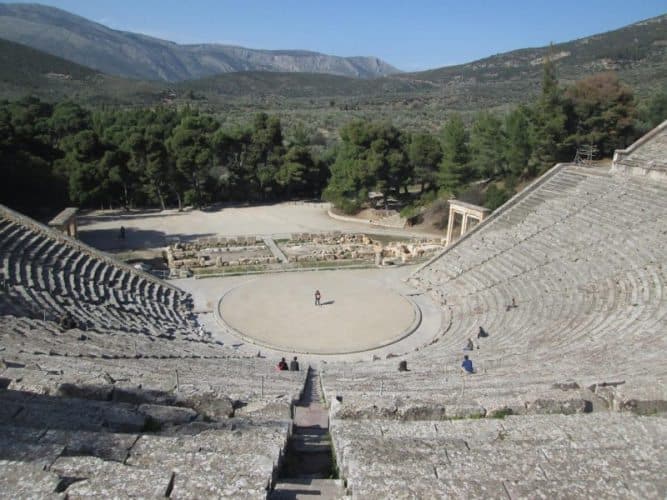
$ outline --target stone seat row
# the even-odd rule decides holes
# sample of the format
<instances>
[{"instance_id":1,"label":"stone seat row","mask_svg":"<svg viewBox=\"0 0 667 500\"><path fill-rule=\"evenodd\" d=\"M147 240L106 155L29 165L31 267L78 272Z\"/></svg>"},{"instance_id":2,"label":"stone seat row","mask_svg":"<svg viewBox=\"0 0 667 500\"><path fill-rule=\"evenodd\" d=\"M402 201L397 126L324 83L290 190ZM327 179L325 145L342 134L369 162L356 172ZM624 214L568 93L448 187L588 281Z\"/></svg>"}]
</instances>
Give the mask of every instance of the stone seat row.
<instances>
[{"instance_id":1,"label":"stone seat row","mask_svg":"<svg viewBox=\"0 0 667 500\"><path fill-rule=\"evenodd\" d=\"M508 417L503 420L418 421L412 422L332 420L332 435L341 471L346 477L353 498L379 498L386 494L408 499L411 495L428 498L444 495L462 497L512 498L543 493L550 497L588 496L594 492L606 497L643 498L662 498L667 492L667 486L662 479L661 465L667 460L664 439L667 435L667 421L654 417L634 417L605 413L596 413L589 415L551 415Z\"/></svg>"},{"instance_id":2,"label":"stone seat row","mask_svg":"<svg viewBox=\"0 0 667 500\"><path fill-rule=\"evenodd\" d=\"M5 492L29 492L33 495L46 496L66 490L67 496L74 498L93 495L144 496L164 496L170 493L175 496L193 498L235 495L251 498L263 498L274 477L289 431L288 421L247 424L244 420L233 419L220 425L186 424L184 429L176 427L177 437L139 432L114 432L112 428L98 432L58 427L63 421L52 418L47 423L55 427L37 428L19 425L0 425L1 461L0 484ZM30 484L12 484L12 476L8 472L24 477L40 477ZM73 400L73 406L80 407L80 403ZM35 471L46 471L41 476ZM76 482L66 478L77 478Z\"/></svg>"},{"instance_id":3,"label":"stone seat row","mask_svg":"<svg viewBox=\"0 0 667 500\"><path fill-rule=\"evenodd\" d=\"M645 192L637 208L634 203L630 208L624 205L619 206L616 198L617 193L610 197L608 205L600 215L610 211L616 211L615 215L609 219L612 223L611 228L617 227L620 220L623 220L624 215L629 224L633 224L639 214L651 210L647 213L655 212L655 207L664 208L665 202L659 191L647 196ZM501 235L497 240L493 238L494 228L495 220L488 227L484 235L480 235L482 240L488 240L490 236L497 244L491 245L491 248L503 248L503 240L505 245L512 240L507 238L507 231L500 231ZM586 212L581 212L577 206L577 210L567 209L571 204L569 203L561 202L562 206L557 210L561 217L563 212L575 214L580 218L583 213L585 218ZM459 252L457 248L453 248L451 254L458 254L460 258L477 258L480 252ZM538 222L544 223L545 215L538 210L530 212L529 218ZM522 203L517 206L512 208L507 215L499 218L500 221L509 216L516 210L522 206ZM587 210L595 210L600 202L588 204ZM632 192L631 196L636 197L638 193ZM603 228L596 228L596 232L600 232ZM524 203L530 202L530 195ZM525 223L526 218L522 218L522 223ZM474 267L474 260L470 267ZM585 234L592 233L588 230Z\"/></svg>"},{"instance_id":4,"label":"stone seat row","mask_svg":"<svg viewBox=\"0 0 667 500\"><path fill-rule=\"evenodd\" d=\"M64 330L53 322L33 319L24 317L0 316L0 328L4 333L3 345L5 356L11 353L15 354L19 351L50 353L56 355L74 357L122 357L126 358L143 357L218 357L226 357L232 354L228 348L223 348L218 344L204 338L175 336L171 338L160 337L160 341L156 341L156 337L143 335L129 336L126 329L118 330L108 329L103 331L74 329Z\"/></svg>"},{"instance_id":5,"label":"stone seat row","mask_svg":"<svg viewBox=\"0 0 667 500\"><path fill-rule=\"evenodd\" d=\"M248 405L243 411L260 410L267 405L275 404L277 409L289 411L289 406L293 399L297 399L305 378L305 372L277 372L264 360L216 356L180 356L176 354L160 357L124 358L101 355L97 357L84 356L71 357L37 354L21 349L20 352L8 352L3 363L4 368L0 374L10 388L38 394L53 393L63 384L73 384L81 386L102 388L98 391L106 397L119 387L133 388L140 387L171 393L175 391L202 393L211 392L227 396L233 401L241 401Z\"/></svg>"},{"instance_id":6,"label":"stone seat row","mask_svg":"<svg viewBox=\"0 0 667 500\"><path fill-rule=\"evenodd\" d=\"M191 304L186 294L126 267L116 265L110 260L56 235L51 231L4 209L0 224L2 267L1 273L5 285L1 293L0 306L5 313L54 318L69 312L79 322L104 328L121 328L124 324L130 331L149 332L164 330L186 334L192 331L193 324L187 311Z\"/></svg>"}]
</instances>

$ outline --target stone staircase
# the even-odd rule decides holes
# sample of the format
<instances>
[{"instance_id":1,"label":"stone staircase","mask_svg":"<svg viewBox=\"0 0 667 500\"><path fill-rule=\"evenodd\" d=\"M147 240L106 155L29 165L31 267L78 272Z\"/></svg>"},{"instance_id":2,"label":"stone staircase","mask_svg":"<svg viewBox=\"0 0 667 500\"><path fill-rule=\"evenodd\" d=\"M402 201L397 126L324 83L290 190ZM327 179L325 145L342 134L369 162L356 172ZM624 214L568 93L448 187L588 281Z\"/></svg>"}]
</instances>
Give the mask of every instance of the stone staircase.
<instances>
[{"instance_id":1,"label":"stone staircase","mask_svg":"<svg viewBox=\"0 0 667 500\"><path fill-rule=\"evenodd\" d=\"M282 500L318 496L329 499L345 498L345 490L343 481L337 478L337 468L333 458L328 413L321 394L319 373L310 367L302 396L294 408L293 431L288 443L286 455L279 480L268 498Z\"/></svg>"}]
</instances>

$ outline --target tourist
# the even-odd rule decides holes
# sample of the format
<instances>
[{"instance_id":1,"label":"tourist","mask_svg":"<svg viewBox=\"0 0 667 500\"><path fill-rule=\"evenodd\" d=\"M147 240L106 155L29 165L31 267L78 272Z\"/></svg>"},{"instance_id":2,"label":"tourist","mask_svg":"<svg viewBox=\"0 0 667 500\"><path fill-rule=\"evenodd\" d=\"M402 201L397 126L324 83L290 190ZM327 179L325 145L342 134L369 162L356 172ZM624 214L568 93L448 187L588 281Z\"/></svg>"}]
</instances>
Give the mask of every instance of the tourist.
<instances>
[{"instance_id":1,"label":"tourist","mask_svg":"<svg viewBox=\"0 0 667 500\"><path fill-rule=\"evenodd\" d=\"M465 347L462 349L465 351L470 351L474 350L474 344L471 338L469 338L467 343Z\"/></svg>"},{"instance_id":2,"label":"tourist","mask_svg":"<svg viewBox=\"0 0 667 500\"><path fill-rule=\"evenodd\" d=\"M506 307L506 311L509 311L510 309L518 307L517 305L514 297L512 297L511 304L507 305Z\"/></svg>"},{"instance_id":3,"label":"tourist","mask_svg":"<svg viewBox=\"0 0 667 500\"><path fill-rule=\"evenodd\" d=\"M297 359L296 355L290 363L289 368L290 371L299 371L299 364L297 360Z\"/></svg>"},{"instance_id":4,"label":"tourist","mask_svg":"<svg viewBox=\"0 0 667 500\"><path fill-rule=\"evenodd\" d=\"M479 330L477 336L478 339L488 337L488 334L480 325Z\"/></svg>"},{"instance_id":5,"label":"tourist","mask_svg":"<svg viewBox=\"0 0 667 500\"><path fill-rule=\"evenodd\" d=\"M71 313L72 312L67 311L64 315L61 316L60 321L60 325L63 329L68 330L76 328L76 322L73 317Z\"/></svg>"},{"instance_id":6,"label":"tourist","mask_svg":"<svg viewBox=\"0 0 667 500\"><path fill-rule=\"evenodd\" d=\"M321 299L321 294L319 290L316 290L315 293L315 304L316 306L321 305L320 301Z\"/></svg>"},{"instance_id":7,"label":"tourist","mask_svg":"<svg viewBox=\"0 0 667 500\"><path fill-rule=\"evenodd\" d=\"M474 370L472 360L469 359L468 355L464 355L464 359L461 365L461 368L464 373L470 374L474 373Z\"/></svg>"},{"instance_id":8,"label":"tourist","mask_svg":"<svg viewBox=\"0 0 667 500\"><path fill-rule=\"evenodd\" d=\"M398 371L401 372L405 372L409 371L407 367L407 361L403 360L399 362Z\"/></svg>"},{"instance_id":9,"label":"tourist","mask_svg":"<svg viewBox=\"0 0 667 500\"><path fill-rule=\"evenodd\" d=\"M289 370L288 365L284 357L280 360L280 361L277 366L277 369L280 371L285 371Z\"/></svg>"},{"instance_id":10,"label":"tourist","mask_svg":"<svg viewBox=\"0 0 667 500\"><path fill-rule=\"evenodd\" d=\"M124 226L121 226L120 228L119 239L124 240L126 236L126 230Z\"/></svg>"}]
</instances>

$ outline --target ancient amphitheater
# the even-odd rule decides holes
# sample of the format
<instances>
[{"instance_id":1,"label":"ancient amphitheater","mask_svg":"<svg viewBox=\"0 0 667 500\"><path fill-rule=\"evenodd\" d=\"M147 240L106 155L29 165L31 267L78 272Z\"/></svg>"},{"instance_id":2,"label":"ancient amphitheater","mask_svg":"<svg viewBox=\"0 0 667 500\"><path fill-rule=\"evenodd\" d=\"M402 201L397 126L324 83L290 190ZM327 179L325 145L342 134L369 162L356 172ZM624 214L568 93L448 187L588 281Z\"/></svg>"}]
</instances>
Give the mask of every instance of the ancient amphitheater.
<instances>
[{"instance_id":1,"label":"ancient amphitheater","mask_svg":"<svg viewBox=\"0 0 667 500\"><path fill-rule=\"evenodd\" d=\"M330 304L316 310L310 301L314 273L292 273L281 282L276 276L231 279L222 288L208 280L162 281L3 207L0 220L1 277L0 302L0 496L8 498L66 497L291 498L318 496L329 498L667 498L667 180L667 121L626 150L617 152L611 169L559 164L447 249L418 268L365 271L364 279L335 271L326 279L329 291L342 279L347 283ZM459 369L464 344L473 337L475 374L463 375ZM301 349L296 344L316 325L330 344ZM275 371L276 355L290 356L298 351L302 371ZM299 275L304 275L309 313L300 314ZM389 330L387 336L370 339L363 331ZM407 371L398 371L399 360L407 362ZM480 326L489 337L475 338Z\"/></svg>"}]
</instances>

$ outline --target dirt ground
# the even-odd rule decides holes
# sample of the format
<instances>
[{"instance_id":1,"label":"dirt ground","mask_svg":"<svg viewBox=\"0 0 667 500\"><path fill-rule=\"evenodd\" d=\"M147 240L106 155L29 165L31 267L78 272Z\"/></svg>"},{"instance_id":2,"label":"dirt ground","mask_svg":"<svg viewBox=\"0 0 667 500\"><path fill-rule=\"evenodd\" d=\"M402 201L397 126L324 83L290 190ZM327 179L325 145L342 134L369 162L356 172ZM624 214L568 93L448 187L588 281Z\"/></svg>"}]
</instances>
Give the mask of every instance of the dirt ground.
<instances>
[{"instance_id":1,"label":"dirt ground","mask_svg":"<svg viewBox=\"0 0 667 500\"><path fill-rule=\"evenodd\" d=\"M331 271L322 272L288 273L263 276L232 289L222 297L219 310L221 318L229 327L255 342L277 348L317 354L336 354L360 351L376 348L407 335L416 327L418 312L408 299L395 292L372 281L361 279L350 274ZM321 306L314 303L314 290L321 290Z\"/></svg>"},{"instance_id":2,"label":"dirt ground","mask_svg":"<svg viewBox=\"0 0 667 500\"><path fill-rule=\"evenodd\" d=\"M155 210L127 212L109 211L94 211L79 216L79 234L82 241L104 251L122 251L163 247L174 241L188 241L209 236L267 235L278 237L292 233L340 231L388 234L403 236L426 236L442 237L444 233L434 229L423 228L389 229L371 225L362 221L358 223L332 219L327 213L328 203L282 203L271 205L220 208L212 210L189 210L181 212L175 210L159 211ZM119 239L120 226L126 227L126 239Z\"/></svg>"}]
</instances>

